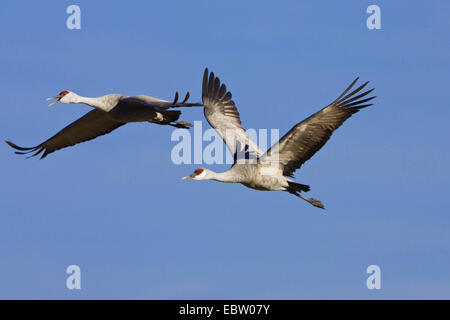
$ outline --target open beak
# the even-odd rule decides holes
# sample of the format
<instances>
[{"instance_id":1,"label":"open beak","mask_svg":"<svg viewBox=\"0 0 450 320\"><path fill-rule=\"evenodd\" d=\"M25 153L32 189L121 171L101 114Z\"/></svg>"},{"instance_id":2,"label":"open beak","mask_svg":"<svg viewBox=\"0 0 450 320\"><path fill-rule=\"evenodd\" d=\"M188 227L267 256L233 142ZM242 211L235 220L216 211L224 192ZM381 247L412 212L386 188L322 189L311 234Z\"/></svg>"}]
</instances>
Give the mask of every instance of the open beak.
<instances>
[{"instance_id":1,"label":"open beak","mask_svg":"<svg viewBox=\"0 0 450 320\"><path fill-rule=\"evenodd\" d=\"M61 98L61 96L59 95L45 99L48 101L55 99L57 99L57 100L52 102L52 103L49 104L49 107L53 106L54 104L58 103Z\"/></svg>"},{"instance_id":2,"label":"open beak","mask_svg":"<svg viewBox=\"0 0 450 320\"><path fill-rule=\"evenodd\" d=\"M197 175L194 173L188 176L186 176L180 179L184 180L191 179L195 177Z\"/></svg>"}]
</instances>

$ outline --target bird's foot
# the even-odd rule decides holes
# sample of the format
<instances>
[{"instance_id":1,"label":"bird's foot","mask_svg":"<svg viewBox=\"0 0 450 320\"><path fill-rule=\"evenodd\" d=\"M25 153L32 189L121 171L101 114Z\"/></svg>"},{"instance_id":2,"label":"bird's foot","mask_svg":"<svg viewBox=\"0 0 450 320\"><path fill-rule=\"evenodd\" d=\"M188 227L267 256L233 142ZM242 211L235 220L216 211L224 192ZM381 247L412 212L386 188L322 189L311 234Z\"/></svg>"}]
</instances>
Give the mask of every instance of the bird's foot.
<instances>
[{"instance_id":1,"label":"bird's foot","mask_svg":"<svg viewBox=\"0 0 450 320\"><path fill-rule=\"evenodd\" d=\"M186 121L176 121L172 124L169 125L179 128L182 128L189 129L189 127L193 127L194 126L190 123Z\"/></svg>"},{"instance_id":2,"label":"bird's foot","mask_svg":"<svg viewBox=\"0 0 450 320\"><path fill-rule=\"evenodd\" d=\"M325 209L325 208L321 201L320 201L316 199L310 198L309 197L308 202L311 204L316 207L323 209Z\"/></svg>"}]
</instances>

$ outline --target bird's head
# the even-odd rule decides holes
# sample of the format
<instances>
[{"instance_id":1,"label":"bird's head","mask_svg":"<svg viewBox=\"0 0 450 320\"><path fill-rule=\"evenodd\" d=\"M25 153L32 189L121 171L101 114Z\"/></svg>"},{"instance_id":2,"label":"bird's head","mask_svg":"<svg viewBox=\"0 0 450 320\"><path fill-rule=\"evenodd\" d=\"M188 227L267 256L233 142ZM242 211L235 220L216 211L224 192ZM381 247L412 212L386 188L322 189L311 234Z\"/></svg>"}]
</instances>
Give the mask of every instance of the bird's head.
<instances>
[{"instance_id":1,"label":"bird's head","mask_svg":"<svg viewBox=\"0 0 450 320\"><path fill-rule=\"evenodd\" d=\"M208 180L210 177L210 170L202 168L198 168L200 169L196 169L191 175L183 177L182 180L190 179L197 180Z\"/></svg>"},{"instance_id":2,"label":"bird's head","mask_svg":"<svg viewBox=\"0 0 450 320\"><path fill-rule=\"evenodd\" d=\"M57 95L53 97L47 99L47 100L51 100L55 99L57 100L48 105L51 106L57 103L74 103L75 101L76 94L70 91L64 90Z\"/></svg>"}]
</instances>

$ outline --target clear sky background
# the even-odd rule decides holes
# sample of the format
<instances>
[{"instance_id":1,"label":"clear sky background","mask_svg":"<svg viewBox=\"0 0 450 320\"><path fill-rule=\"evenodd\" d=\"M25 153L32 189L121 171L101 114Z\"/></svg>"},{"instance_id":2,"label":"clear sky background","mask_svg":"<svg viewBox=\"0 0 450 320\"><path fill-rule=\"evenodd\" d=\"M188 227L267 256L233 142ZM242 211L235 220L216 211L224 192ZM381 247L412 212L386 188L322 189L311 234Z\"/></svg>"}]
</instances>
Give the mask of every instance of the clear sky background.
<instances>
[{"instance_id":1,"label":"clear sky background","mask_svg":"<svg viewBox=\"0 0 450 320\"><path fill-rule=\"evenodd\" d=\"M173 165L169 154L176 143L169 141L173 128L146 124L131 124L98 139L53 153L43 161L16 156L6 144L0 146L1 162L0 203L0 298L116 299L223 299L384 298L450 298L450 230L449 73L449 1L205 1L51 1L39 2L3 1L0 10L0 81L3 107L0 119L0 137L28 147L38 144L90 110L86 105L57 105L50 109L45 98L69 89L87 97L111 93L146 94L171 100L175 91L191 91L192 101L200 101L203 70L209 66L231 89L245 128L279 128L282 135L298 122L334 100L357 75L376 89L375 105L348 120L321 151L296 174L296 181L311 185L309 196L322 200L328 210L322 211L289 194L280 192L262 193L239 185L179 180L199 165ZM82 290L66 289L66 267L73 264L81 266ZM366 267L375 264L382 268L381 290L366 289ZM71 3L81 6L81 30L66 29L66 9ZM372 4L380 5L382 30L368 30L366 8ZM183 110L183 121L203 120L203 129L209 128L200 108ZM225 171L229 165L204 166L217 171Z\"/></svg>"}]
</instances>

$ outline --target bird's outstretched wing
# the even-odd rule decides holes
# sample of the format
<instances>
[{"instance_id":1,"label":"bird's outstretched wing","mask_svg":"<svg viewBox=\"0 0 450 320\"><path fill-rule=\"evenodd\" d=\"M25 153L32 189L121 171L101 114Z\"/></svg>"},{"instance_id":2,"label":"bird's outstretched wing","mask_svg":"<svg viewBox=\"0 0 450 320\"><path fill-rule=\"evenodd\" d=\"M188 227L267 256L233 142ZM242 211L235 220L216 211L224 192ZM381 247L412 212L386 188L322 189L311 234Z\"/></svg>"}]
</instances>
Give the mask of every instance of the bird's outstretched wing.
<instances>
[{"instance_id":1,"label":"bird's outstretched wing","mask_svg":"<svg viewBox=\"0 0 450 320\"><path fill-rule=\"evenodd\" d=\"M261 156L263 153L256 143L250 139L248 135L242 127L239 113L232 98L232 94L228 92L225 84L221 84L220 79L214 76L213 72L209 73L206 67L203 78L202 91L202 99L204 107L204 114L208 122L220 135L226 144L232 155L236 155L236 153L246 153L245 146L248 146L248 152L257 157ZM237 150L236 146L241 146L242 150Z\"/></svg>"},{"instance_id":2,"label":"bird's outstretched wing","mask_svg":"<svg viewBox=\"0 0 450 320\"><path fill-rule=\"evenodd\" d=\"M326 107L296 125L286 134L270 149L260 158L262 163L267 162L279 165L285 176L293 176L294 172L298 169L318 151L328 140L334 131L341 126L343 122L361 109L373 105L366 103L376 97L363 98L375 89L372 89L356 95L359 92L369 83L367 82L351 92L347 94L355 84L359 78L356 78L350 85L336 100Z\"/></svg>"},{"instance_id":3,"label":"bird's outstretched wing","mask_svg":"<svg viewBox=\"0 0 450 320\"><path fill-rule=\"evenodd\" d=\"M109 117L105 112L96 109L89 112L79 119L69 125L60 131L55 135L49 139L37 146L28 148L20 147L9 141L5 142L15 149L17 154L27 154L35 152L31 156L33 157L38 155L43 152L41 159L45 158L49 154L57 150L90 140L102 135L106 134L125 124L125 123L118 122Z\"/></svg>"}]
</instances>

